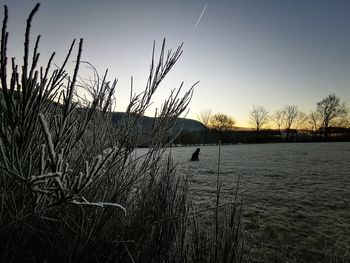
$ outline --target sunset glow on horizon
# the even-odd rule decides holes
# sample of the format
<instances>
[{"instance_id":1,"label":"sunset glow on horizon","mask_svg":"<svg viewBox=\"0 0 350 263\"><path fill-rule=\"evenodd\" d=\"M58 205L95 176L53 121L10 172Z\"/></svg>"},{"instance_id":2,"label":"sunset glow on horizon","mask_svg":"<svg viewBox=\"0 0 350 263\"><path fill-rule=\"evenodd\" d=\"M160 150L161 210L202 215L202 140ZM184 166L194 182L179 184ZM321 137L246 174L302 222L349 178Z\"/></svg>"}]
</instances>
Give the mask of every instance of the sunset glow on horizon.
<instances>
[{"instance_id":1,"label":"sunset glow on horizon","mask_svg":"<svg viewBox=\"0 0 350 263\"><path fill-rule=\"evenodd\" d=\"M42 2L40 9L33 21L31 45L34 45L36 35L42 35L39 50L41 54L39 65L45 65L52 52L56 52L55 64L59 64L66 54L73 39L84 38L84 43L82 60L90 62L102 73L108 67L110 79L118 78L116 111L124 111L128 103L130 92L130 79L133 75L135 92L141 92L146 85L154 40L158 52L164 37L168 48L175 49L184 41L183 54L164 82L155 97L153 107L146 113L152 116L156 107L160 107L172 90L179 87L183 80L186 88L190 88L195 82L200 81L195 90L187 118L197 119L197 114L209 109L214 113L220 112L232 116L236 121L238 126L248 126L249 113L253 106L262 105L271 113L282 108L286 105L295 105L307 114L316 108L316 103L328 95L333 93L350 106L350 2L341 0L331 1L321 0L299 1L288 0L214 1L114 1L110 0L98 1L89 0L63 1L48 0ZM27 0L4 0L9 10L9 57L16 57L17 61L22 60L25 25L27 17L37 1Z\"/></svg>"}]
</instances>

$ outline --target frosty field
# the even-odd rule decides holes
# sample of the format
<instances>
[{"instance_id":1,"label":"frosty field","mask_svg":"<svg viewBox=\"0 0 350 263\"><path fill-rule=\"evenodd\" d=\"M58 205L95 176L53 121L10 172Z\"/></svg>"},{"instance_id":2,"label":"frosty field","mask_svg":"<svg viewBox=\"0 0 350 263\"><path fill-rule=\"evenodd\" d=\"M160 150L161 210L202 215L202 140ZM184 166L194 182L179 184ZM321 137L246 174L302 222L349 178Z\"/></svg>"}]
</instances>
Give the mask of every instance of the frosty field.
<instances>
[{"instance_id":1,"label":"frosty field","mask_svg":"<svg viewBox=\"0 0 350 263\"><path fill-rule=\"evenodd\" d=\"M244 220L251 226L256 222L259 214L259 230L257 236L259 240L259 245L265 253L285 253L300 260L321 260L321 251L330 250L342 251L350 246L350 143L305 143L289 144L278 144L234 145L221 146L221 152L220 179L222 187L222 203L229 202L235 190L237 180L240 175L239 195L244 199L245 213ZM200 146L200 162L188 162L189 158L197 147L182 147L172 148L172 156L175 162L179 162L179 172L189 173L191 191L196 204L200 208L214 206L219 151L218 146Z\"/></svg>"}]
</instances>

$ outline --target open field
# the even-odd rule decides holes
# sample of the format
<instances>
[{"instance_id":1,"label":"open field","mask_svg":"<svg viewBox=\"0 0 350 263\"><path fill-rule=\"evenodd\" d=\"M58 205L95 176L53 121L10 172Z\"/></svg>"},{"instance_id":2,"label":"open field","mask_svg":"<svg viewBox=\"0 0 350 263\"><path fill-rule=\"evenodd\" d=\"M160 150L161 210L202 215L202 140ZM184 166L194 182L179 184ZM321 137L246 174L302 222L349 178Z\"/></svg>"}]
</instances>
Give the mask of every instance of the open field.
<instances>
[{"instance_id":1,"label":"open field","mask_svg":"<svg viewBox=\"0 0 350 263\"><path fill-rule=\"evenodd\" d=\"M273 253L282 248L288 253L297 257L298 261L321 260L324 256L324 249L335 246L344 249L349 248L350 242L350 143L299 143L295 144L266 144L221 146L221 164L222 202L227 202L235 189L237 180L240 175L240 195L244 200L245 211L244 216L246 221L251 223L256 221L258 214L260 219L258 237L262 239L261 244L263 253ZM218 146L201 146L200 162L187 162L195 147L172 148L172 154L174 159L179 161L183 171L188 171L191 183L190 189L198 207L206 207L213 203L215 198L218 155Z\"/></svg>"}]
</instances>

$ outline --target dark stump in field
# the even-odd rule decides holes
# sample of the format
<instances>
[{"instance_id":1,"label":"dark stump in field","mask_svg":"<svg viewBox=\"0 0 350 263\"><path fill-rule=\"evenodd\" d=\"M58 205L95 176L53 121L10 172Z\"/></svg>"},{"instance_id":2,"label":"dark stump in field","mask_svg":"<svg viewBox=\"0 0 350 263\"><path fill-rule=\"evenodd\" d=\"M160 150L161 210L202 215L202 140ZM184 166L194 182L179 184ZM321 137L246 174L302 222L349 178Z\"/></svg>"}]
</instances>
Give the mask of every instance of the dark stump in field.
<instances>
[{"instance_id":1,"label":"dark stump in field","mask_svg":"<svg viewBox=\"0 0 350 263\"><path fill-rule=\"evenodd\" d=\"M200 148L197 148L195 152L192 154L191 161L199 161L198 155L199 157Z\"/></svg>"}]
</instances>

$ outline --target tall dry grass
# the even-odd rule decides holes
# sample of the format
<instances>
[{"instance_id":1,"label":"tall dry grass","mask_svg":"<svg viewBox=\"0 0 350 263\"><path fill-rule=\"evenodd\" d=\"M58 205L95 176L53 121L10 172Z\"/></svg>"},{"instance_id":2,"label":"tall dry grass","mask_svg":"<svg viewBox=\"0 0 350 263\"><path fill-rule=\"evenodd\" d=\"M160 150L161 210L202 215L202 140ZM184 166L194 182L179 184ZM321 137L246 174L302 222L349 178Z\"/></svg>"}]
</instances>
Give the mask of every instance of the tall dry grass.
<instances>
[{"instance_id":1,"label":"tall dry grass","mask_svg":"<svg viewBox=\"0 0 350 263\"><path fill-rule=\"evenodd\" d=\"M211 210L193 211L189 197L187 176L179 174L169 155L165 156L165 150L174 138L173 129L179 116L185 112L192 96L194 85L181 95L182 85L172 92L157 112L151 129L146 132L139 127L142 118L160 84L182 54L182 44L175 50L166 52L164 40L157 61L154 44L148 81L143 92L137 95L131 90L130 101L123 118L116 127L112 125L111 114L115 100L116 80L108 81L108 70L101 76L91 64L93 80L87 81L79 77L79 68L82 63L83 40L73 41L61 66L53 69L54 52L44 67L39 66L39 35L31 49L31 22L39 8L38 3L29 15L26 26L23 61L18 64L14 58L10 60L7 55L8 43L8 11L5 5L1 37L0 72L1 76L0 107L0 261L5 262L211 262L249 262L249 249L244 240L241 221L242 207L236 195L230 204L219 204L220 197L219 176L218 183L217 202ZM135 155L135 149L142 145L149 145L147 153L141 156ZM66 68L76 49L74 72L70 74Z\"/></svg>"}]
</instances>

